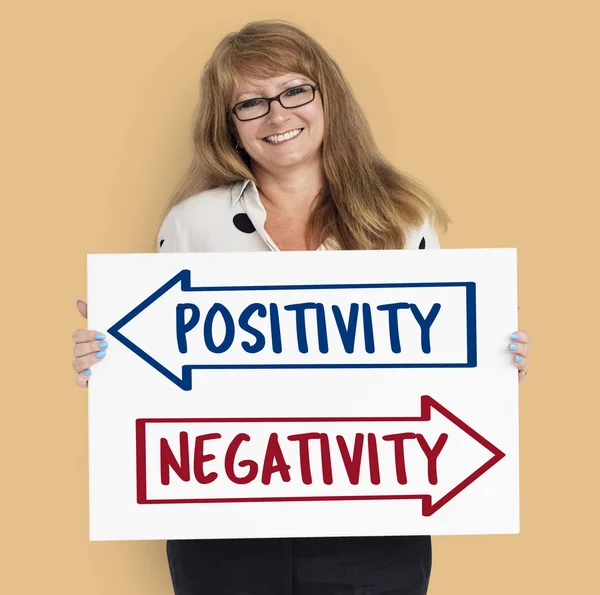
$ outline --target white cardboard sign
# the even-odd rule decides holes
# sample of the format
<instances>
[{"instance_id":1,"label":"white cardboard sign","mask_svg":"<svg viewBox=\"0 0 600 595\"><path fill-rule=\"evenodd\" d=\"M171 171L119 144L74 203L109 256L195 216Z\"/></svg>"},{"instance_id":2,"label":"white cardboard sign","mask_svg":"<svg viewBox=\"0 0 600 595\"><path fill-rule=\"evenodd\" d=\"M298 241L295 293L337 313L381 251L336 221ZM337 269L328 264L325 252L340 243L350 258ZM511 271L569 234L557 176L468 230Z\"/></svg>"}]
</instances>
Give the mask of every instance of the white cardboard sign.
<instances>
[{"instance_id":1,"label":"white cardboard sign","mask_svg":"<svg viewBox=\"0 0 600 595\"><path fill-rule=\"evenodd\" d=\"M90 461L90 535L92 540L274 537L292 536L511 533L519 531L518 446L518 375L506 346L517 325L516 249L483 249L475 250L124 254L88 255L88 327L106 333L110 345L104 360L94 366L89 385Z\"/></svg>"}]
</instances>

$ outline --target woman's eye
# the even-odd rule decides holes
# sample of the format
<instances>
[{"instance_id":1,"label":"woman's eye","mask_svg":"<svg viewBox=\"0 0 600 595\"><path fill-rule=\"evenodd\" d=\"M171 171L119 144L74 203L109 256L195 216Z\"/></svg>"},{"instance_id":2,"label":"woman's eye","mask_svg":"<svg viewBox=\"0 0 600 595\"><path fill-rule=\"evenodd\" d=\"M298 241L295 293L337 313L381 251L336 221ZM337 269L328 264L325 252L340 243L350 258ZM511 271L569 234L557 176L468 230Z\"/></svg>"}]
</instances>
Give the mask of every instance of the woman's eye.
<instances>
[{"instance_id":1,"label":"woman's eye","mask_svg":"<svg viewBox=\"0 0 600 595\"><path fill-rule=\"evenodd\" d=\"M256 106L260 100L256 99L254 100L249 100L243 103L238 107L241 109L248 109Z\"/></svg>"},{"instance_id":2,"label":"woman's eye","mask_svg":"<svg viewBox=\"0 0 600 595\"><path fill-rule=\"evenodd\" d=\"M295 87L287 91L287 93L289 96L298 95L303 93L307 90L303 87Z\"/></svg>"}]
</instances>

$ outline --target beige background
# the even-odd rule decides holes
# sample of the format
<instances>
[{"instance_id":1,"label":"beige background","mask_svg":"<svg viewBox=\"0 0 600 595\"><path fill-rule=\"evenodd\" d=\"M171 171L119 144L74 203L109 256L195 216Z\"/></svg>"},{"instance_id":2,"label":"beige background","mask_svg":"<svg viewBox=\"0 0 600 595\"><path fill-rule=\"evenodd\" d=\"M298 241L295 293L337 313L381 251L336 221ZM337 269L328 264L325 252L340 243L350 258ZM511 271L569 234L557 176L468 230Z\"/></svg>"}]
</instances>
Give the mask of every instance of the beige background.
<instances>
[{"instance_id":1,"label":"beige background","mask_svg":"<svg viewBox=\"0 0 600 595\"><path fill-rule=\"evenodd\" d=\"M86 253L151 252L160 211L191 156L190 130L201 68L222 36L252 20L283 17L304 27L337 59L363 106L382 151L394 164L418 177L442 199L454 221L448 234L441 238L442 247L518 247L520 327L531 331L533 352L529 376L521 386L522 533L517 536L435 537L431 595L591 593L596 583L598 445L594 438L598 417L597 356L597 224L599 192L599 10L595 2L504 1L369 2L354 10L345 2L258 0L254 2L42 1L2 0L0 7L2 263L2 489L2 593L169 594L171 590L163 542L88 542L87 412L86 391L74 386L71 333L84 324L74 300L86 298Z\"/></svg>"}]
</instances>

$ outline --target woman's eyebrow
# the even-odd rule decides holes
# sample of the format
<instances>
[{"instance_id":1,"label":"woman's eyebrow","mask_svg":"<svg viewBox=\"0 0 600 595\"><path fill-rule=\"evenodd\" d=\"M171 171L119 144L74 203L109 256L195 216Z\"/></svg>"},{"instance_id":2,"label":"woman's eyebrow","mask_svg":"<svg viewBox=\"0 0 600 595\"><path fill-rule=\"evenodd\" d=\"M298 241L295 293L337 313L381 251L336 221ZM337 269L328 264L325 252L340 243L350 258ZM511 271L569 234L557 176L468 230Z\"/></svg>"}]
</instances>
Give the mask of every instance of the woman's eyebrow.
<instances>
[{"instance_id":1,"label":"woman's eyebrow","mask_svg":"<svg viewBox=\"0 0 600 595\"><path fill-rule=\"evenodd\" d=\"M252 94L255 96L263 97L263 91L258 88L251 88L237 95L234 102L238 102L242 96ZM303 77L295 77L288 80L281 84L280 89L281 90L286 87L289 83L297 81L301 81L303 82L308 80Z\"/></svg>"}]
</instances>

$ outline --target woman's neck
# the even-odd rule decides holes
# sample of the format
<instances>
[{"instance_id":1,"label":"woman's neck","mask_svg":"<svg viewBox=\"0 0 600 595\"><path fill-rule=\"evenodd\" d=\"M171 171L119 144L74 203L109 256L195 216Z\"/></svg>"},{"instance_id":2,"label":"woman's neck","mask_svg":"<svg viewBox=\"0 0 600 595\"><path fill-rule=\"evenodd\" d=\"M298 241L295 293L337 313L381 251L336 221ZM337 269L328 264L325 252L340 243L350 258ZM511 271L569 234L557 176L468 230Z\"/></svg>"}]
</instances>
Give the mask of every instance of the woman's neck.
<instances>
[{"instance_id":1,"label":"woman's neck","mask_svg":"<svg viewBox=\"0 0 600 595\"><path fill-rule=\"evenodd\" d=\"M313 202L318 195L323 185L323 173L321 167L307 167L303 168L292 168L275 172L262 170L258 168L254 171L261 200L266 210L283 216L300 217L308 219Z\"/></svg>"}]
</instances>

